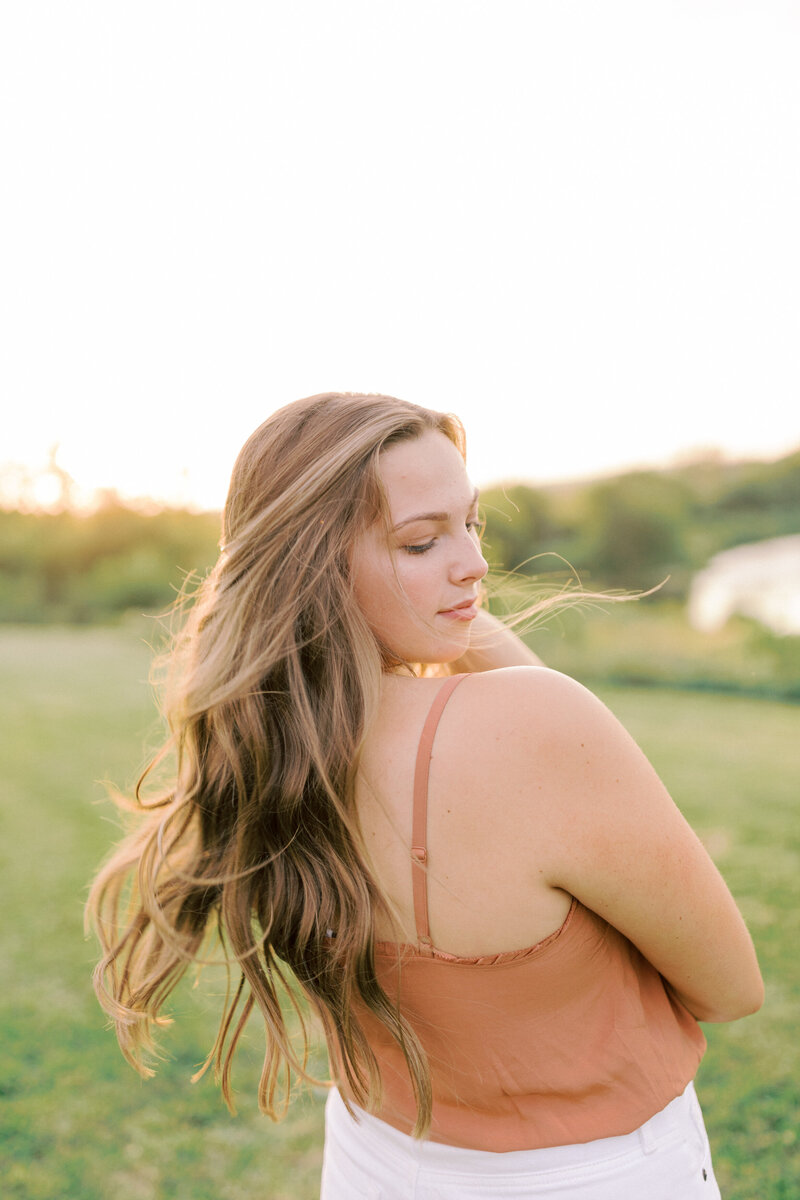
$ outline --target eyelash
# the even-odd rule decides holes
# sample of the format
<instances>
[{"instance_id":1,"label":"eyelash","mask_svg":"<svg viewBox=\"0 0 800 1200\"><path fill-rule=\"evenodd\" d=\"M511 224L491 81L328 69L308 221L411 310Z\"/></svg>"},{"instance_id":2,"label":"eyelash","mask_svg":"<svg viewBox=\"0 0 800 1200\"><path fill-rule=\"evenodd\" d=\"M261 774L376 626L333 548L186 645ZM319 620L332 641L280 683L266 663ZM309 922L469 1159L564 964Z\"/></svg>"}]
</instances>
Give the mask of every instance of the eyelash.
<instances>
[{"instance_id":1,"label":"eyelash","mask_svg":"<svg viewBox=\"0 0 800 1200\"><path fill-rule=\"evenodd\" d=\"M409 544L402 547L405 552L412 555L418 555L423 554L429 550L434 546L436 540L435 538L423 544ZM466 527L471 531L477 531L479 538L482 533L485 522L477 520L467 522Z\"/></svg>"}]
</instances>

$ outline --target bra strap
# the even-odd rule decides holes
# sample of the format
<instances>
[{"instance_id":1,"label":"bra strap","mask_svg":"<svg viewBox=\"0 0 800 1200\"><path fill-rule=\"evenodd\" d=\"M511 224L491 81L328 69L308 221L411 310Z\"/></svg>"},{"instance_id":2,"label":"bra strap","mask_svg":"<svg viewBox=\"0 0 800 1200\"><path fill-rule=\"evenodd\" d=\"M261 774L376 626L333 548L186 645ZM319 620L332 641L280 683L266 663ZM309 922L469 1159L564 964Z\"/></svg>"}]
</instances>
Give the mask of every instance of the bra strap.
<instances>
[{"instance_id":1,"label":"bra strap","mask_svg":"<svg viewBox=\"0 0 800 1200\"><path fill-rule=\"evenodd\" d=\"M432 957L433 951L429 930L427 891L427 818L429 773L433 744L440 718L447 702L457 685L468 676L461 674L447 679L437 693L424 724L417 755L414 780L412 830L412 888L416 930L419 947L422 953Z\"/></svg>"}]
</instances>

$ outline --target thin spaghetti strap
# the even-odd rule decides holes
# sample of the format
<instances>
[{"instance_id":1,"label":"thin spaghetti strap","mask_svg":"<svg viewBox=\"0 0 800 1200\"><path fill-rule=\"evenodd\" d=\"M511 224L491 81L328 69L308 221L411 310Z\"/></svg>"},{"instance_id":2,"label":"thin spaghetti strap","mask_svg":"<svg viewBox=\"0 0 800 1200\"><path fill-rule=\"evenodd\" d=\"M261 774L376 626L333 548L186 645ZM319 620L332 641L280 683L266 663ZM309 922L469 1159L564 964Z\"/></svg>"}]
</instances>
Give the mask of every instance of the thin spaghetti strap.
<instances>
[{"instance_id":1,"label":"thin spaghetti strap","mask_svg":"<svg viewBox=\"0 0 800 1200\"><path fill-rule=\"evenodd\" d=\"M417 940L422 953L432 956L433 952L429 929L427 894L427 818L429 770L434 739L443 710L456 686L468 676L461 674L447 679L437 693L425 722L420 740L416 762L414 779L411 853L412 857L412 888Z\"/></svg>"}]
</instances>

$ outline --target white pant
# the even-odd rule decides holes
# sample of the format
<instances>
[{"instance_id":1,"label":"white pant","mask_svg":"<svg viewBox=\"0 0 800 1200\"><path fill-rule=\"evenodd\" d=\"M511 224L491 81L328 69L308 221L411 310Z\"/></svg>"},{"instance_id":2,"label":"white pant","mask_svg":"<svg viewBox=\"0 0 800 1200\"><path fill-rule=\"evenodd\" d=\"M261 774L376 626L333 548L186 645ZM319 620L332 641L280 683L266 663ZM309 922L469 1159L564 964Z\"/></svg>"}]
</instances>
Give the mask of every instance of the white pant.
<instances>
[{"instance_id":1,"label":"white pant","mask_svg":"<svg viewBox=\"0 0 800 1200\"><path fill-rule=\"evenodd\" d=\"M337 1090L332 1090L326 1104L326 1129L321 1200L498 1200L502 1197L528 1198L549 1197L566 1200L721 1200L713 1173L707 1135L692 1083L685 1092L633 1133L575 1145L500 1153L472 1150L412 1139L375 1117L358 1110L358 1123L349 1115Z\"/></svg>"}]
</instances>

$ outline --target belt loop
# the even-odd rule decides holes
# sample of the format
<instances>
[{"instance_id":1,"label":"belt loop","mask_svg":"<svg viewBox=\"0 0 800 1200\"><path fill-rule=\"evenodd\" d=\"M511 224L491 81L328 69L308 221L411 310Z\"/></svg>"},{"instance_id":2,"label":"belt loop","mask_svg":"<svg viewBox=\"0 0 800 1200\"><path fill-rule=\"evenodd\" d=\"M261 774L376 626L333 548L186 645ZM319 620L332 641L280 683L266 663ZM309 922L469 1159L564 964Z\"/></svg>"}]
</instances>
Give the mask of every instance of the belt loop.
<instances>
[{"instance_id":1,"label":"belt loop","mask_svg":"<svg viewBox=\"0 0 800 1200\"><path fill-rule=\"evenodd\" d=\"M686 1118L689 1112L690 1097L692 1093L690 1084L681 1096L677 1097L641 1126L638 1131L644 1154L648 1155L652 1153L664 1139L674 1135L684 1127Z\"/></svg>"},{"instance_id":2,"label":"belt loop","mask_svg":"<svg viewBox=\"0 0 800 1200\"><path fill-rule=\"evenodd\" d=\"M648 1155L652 1154L656 1149L658 1140L650 1126L649 1120L639 1128L638 1132L643 1154Z\"/></svg>"}]
</instances>

